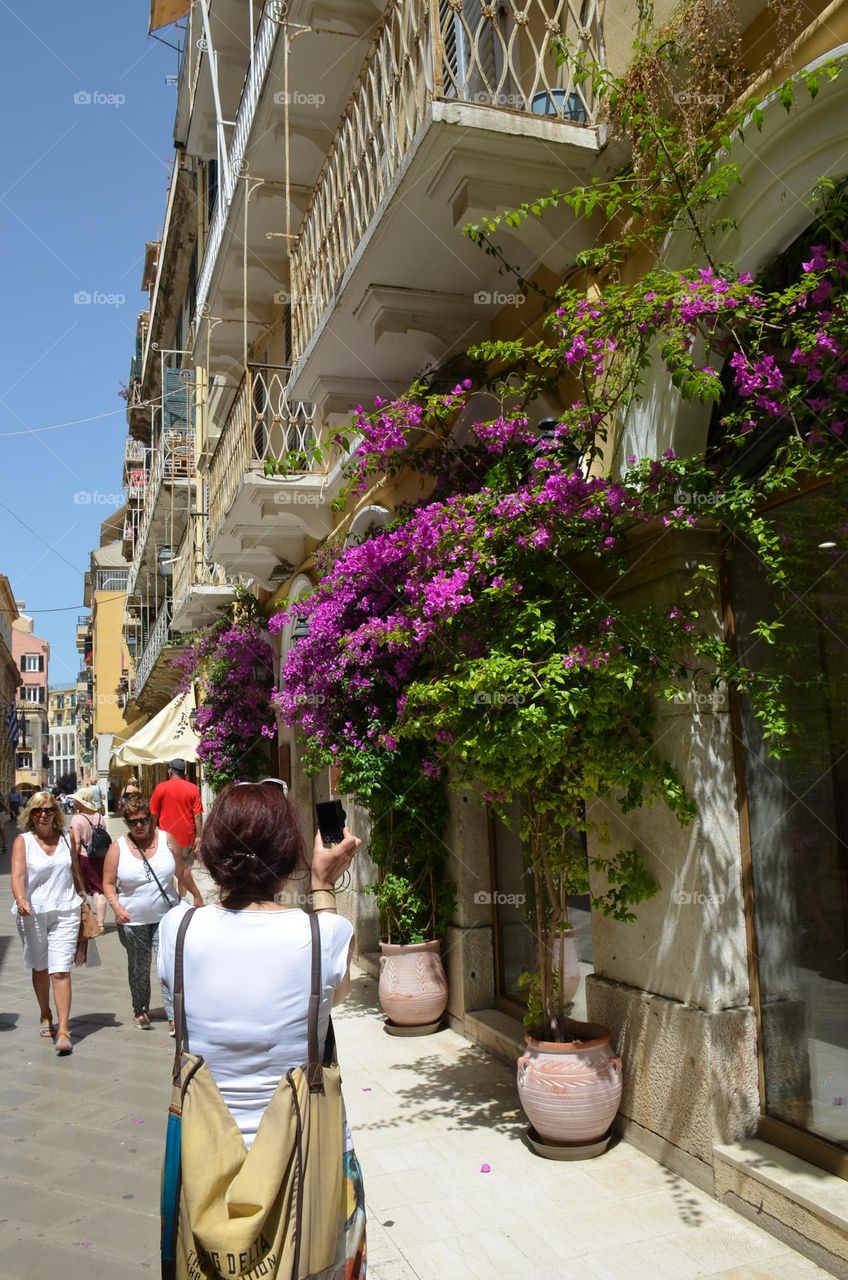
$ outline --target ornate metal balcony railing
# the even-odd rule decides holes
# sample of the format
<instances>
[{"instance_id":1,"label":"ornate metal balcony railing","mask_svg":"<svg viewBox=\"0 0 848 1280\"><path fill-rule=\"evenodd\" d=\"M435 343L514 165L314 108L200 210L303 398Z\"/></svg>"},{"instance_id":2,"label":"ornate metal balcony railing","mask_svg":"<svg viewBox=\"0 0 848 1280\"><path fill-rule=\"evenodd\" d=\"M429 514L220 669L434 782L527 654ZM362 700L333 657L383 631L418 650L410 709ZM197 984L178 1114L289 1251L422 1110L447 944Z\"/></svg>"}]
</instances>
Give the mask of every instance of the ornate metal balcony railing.
<instances>
[{"instance_id":1,"label":"ornate metal balcony railing","mask_svg":"<svg viewBox=\"0 0 848 1280\"><path fill-rule=\"evenodd\" d=\"M218 565L209 565L205 554L206 534L203 517L198 514L191 515L176 555L172 580L173 614L176 615L193 586L224 586L228 583L225 571Z\"/></svg>"},{"instance_id":2,"label":"ornate metal balcony railing","mask_svg":"<svg viewBox=\"0 0 848 1280\"><path fill-rule=\"evenodd\" d=\"M163 649L168 642L170 634L170 620L171 616L169 602L164 602L157 615L153 626L148 635L146 643L136 666L134 689L134 697L138 697L145 685Z\"/></svg>"},{"instance_id":3,"label":"ornate metal balcony railing","mask_svg":"<svg viewBox=\"0 0 848 1280\"><path fill-rule=\"evenodd\" d=\"M235 119L235 124L228 151L226 170L219 177L219 189L206 246L198 275L195 305L195 317L204 316L212 276L219 252L237 183L245 174L245 151L271 59L273 49L281 28L279 20L284 7L275 0L267 0L258 27L251 59ZM196 318L192 329L197 330Z\"/></svg>"},{"instance_id":4,"label":"ornate metal balcony railing","mask_svg":"<svg viewBox=\"0 0 848 1280\"><path fill-rule=\"evenodd\" d=\"M125 463L129 468L134 464L143 464L145 459L146 447L143 442L136 440L132 438L128 438L125 443L124 456Z\"/></svg>"},{"instance_id":5,"label":"ornate metal balcony railing","mask_svg":"<svg viewBox=\"0 0 848 1280\"><path fill-rule=\"evenodd\" d=\"M290 472L302 474L315 468L304 464L310 462L310 451L316 440L315 409L311 403L288 401L288 371L267 366L251 366L241 381L210 463L208 483L209 505L209 540L215 537L247 471L263 472L267 461L291 460Z\"/></svg>"},{"instance_id":6,"label":"ornate metal balcony railing","mask_svg":"<svg viewBox=\"0 0 848 1280\"><path fill-rule=\"evenodd\" d=\"M390 0L381 25L346 108L304 217L291 262L294 357L302 355L377 209L384 198L433 100L453 101L583 125L593 123L595 107L588 84L576 85L570 64L557 65L556 40L570 41L581 53L601 60L604 53L598 0L502 0L490 5L474 0Z\"/></svg>"},{"instance_id":7,"label":"ornate metal balcony railing","mask_svg":"<svg viewBox=\"0 0 848 1280\"><path fill-rule=\"evenodd\" d=\"M137 584L148 537L163 484L190 480L196 473L195 450L195 434L193 430L168 430L163 433L157 448L153 450L150 468L144 490L144 501L134 543L134 555L128 578L127 589L128 594L133 594Z\"/></svg>"}]
</instances>

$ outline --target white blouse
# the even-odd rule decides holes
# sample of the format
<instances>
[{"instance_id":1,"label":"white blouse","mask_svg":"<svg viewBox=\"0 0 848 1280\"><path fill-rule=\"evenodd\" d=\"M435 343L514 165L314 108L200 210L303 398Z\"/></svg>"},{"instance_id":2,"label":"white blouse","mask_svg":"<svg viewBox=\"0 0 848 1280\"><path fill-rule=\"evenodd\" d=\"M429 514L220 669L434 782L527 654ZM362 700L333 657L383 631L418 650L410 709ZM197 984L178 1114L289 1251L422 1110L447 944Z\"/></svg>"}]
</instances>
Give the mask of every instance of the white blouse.
<instances>
[{"instance_id":1,"label":"white blouse","mask_svg":"<svg viewBox=\"0 0 848 1280\"><path fill-rule=\"evenodd\" d=\"M179 901L174 887L175 861L164 832L158 830L156 845L152 852L145 852L150 870L138 855L131 852L127 838L123 836L118 838L119 856L117 874L118 902L130 915L129 925L156 924ZM167 903L154 878L152 872L156 874L164 892L170 898Z\"/></svg>"},{"instance_id":2,"label":"white blouse","mask_svg":"<svg viewBox=\"0 0 848 1280\"><path fill-rule=\"evenodd\" d=\"M290 1068L304 1065L307 1059L307 1018L311 976L311 933L308 915L299 909L231 911L211 904L196 912L186 936L184 956L185 1003L190 1053L202 1055L249 1148L263 1114L281 1078ZM345 977L353 929L347 918L319 912L322 970L322 997L318 1023L319 1043L325 1042L335 989ZM175 941L183 911L170 912L160 928L158 974L167 988L173 990ZM346 1123L346 1146L350 1144Z\"/></svg>"},{"instance_id":3,"label":"white blouse","mask_svg":"<svg viewBox=\"0 0 848 1280\"><path fill-rule=\"evenodd\" d=\"M39 914L54 910L63 911L79 909L81 904L80 896L73 882L70 841L65 834L60 835L56 850L51 854L46 854L33 833L25 832L24 837L26 867L24 893L34 914ZM17 904L14 905L12 914L17 914Z\"/></svg>"}]
</instances>

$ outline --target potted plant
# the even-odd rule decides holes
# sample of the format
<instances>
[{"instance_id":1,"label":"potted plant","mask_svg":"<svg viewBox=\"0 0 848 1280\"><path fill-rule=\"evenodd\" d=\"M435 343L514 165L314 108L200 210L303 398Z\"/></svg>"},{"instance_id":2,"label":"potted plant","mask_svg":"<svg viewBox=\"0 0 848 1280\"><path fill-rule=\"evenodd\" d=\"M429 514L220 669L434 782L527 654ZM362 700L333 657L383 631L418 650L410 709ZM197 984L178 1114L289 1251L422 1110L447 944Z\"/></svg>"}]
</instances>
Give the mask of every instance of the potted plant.
<instances>
[{"instance_id":1,"label":"potted plant","mask_svg":"<svg viewBox=\"0 0 848 1280\"><path fill-rule=\"evenodd\" d=\"M425 935L441 932L441 927L433 922L435 905L432 898L422 896L417 885L404 876L390 871L384 874L378 883L366 890L376 897L381 924L379 994L380 1004L387 1017L386 1029L392 1034L426 1034L437 1029L447 1004L448 986L441 955L441 937Z\"/></svg>"}]
</instances>

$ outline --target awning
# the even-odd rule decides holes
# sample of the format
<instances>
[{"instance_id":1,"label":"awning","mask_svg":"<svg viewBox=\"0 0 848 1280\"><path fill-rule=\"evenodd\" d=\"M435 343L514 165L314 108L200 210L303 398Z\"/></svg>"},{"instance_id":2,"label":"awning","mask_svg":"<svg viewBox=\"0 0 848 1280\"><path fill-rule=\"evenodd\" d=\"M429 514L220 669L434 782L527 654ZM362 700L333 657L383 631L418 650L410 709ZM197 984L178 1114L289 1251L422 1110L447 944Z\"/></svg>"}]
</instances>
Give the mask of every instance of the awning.
<instances>
[{"instance_id":1,"label":"awning","mask_svg":"<svg viewBox=\"0 0 848 1280\"><path fill-rule=\"evenodd\" d=\"M112 751L112 761L118 765L151 765L179 758L192 762L197 758L198 736L189 723L189 716L196 706L193 688L172 700L136 733Z\"/></svg>"},{"instance_id":2,"label":"awning","mask_svg":"<svg viewBox=\"0 0 848 1280\"><path fill-rule=\"evenodd\" d=\"M173 23L186 16L191 8L191 0L151 0L149 30L151 32Z\"/></svg>"}]
</instances>

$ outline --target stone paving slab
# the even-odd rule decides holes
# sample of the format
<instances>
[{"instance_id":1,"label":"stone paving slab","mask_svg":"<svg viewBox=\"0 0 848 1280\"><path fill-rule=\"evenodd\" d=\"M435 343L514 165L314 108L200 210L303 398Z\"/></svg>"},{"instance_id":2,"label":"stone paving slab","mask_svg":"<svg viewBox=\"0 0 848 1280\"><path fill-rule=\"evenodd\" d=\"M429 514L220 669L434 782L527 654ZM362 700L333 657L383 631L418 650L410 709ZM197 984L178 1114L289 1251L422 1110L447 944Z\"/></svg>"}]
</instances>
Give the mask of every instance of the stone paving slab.
<instances>
[{"instance_id":1,"label":"stone paving slab","mask_svg":"<svg viewBox=\"0 0 848 1280\"><path fill-rule=\"evenodd\" d=\"M361 975L335 1018L350 1121L365 1179L369 1216L369 1280L675 1280L813 1280L828 1274L625 1143L614 1146L599 1160L572 1165L540 1160L522 1142L524 1124L517 1103L513 1071L450 1030L421 1040L391 1038L384 1033L373 980ZM124 956L113 928L98 942L102 965L73 974L72 1056L60 1059L38 1035L37 1009L10 913L8 857L0 857L0 1277L4 1280L114 1280L158 1274L158 1192L173 1043L162 1020L147 1034L133 1027Z\"/></svg>"}]
</instances>

